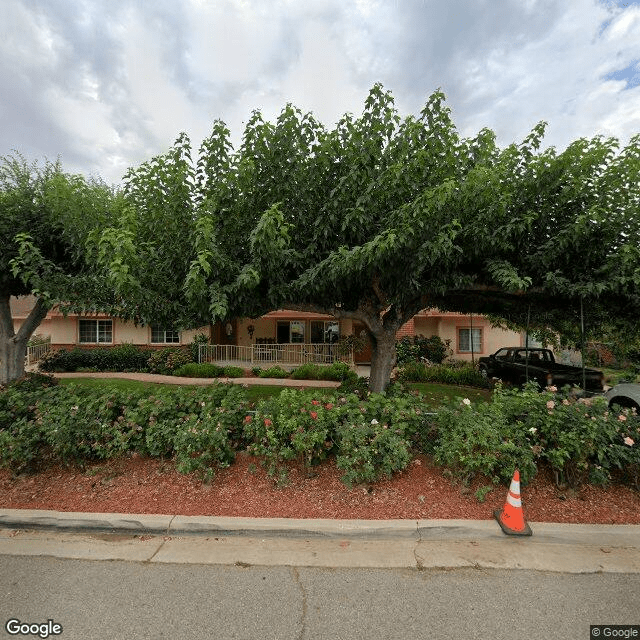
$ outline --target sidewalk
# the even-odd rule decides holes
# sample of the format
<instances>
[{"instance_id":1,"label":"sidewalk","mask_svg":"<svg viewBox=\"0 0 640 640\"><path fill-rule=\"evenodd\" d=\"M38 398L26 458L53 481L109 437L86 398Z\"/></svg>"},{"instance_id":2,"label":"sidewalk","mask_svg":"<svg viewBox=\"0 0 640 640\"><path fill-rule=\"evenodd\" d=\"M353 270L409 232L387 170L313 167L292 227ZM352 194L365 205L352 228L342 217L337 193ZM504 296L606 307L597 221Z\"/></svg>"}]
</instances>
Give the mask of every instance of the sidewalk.
<instances>
[{"instance_id":1,"label":"sidewalk","mask_svg":"<svg viewBox=\"0 0 640 640\"><path fill-rule=\"evenodd\" d=\"M305 388L336 388L340 386L339 382L320 380L297 380L286 378L262 378L258 377L244 378L190 378L146 373L100 372L69 372L51 374L57 378L117 378L164 384L181 385L197 385L202 386L220 383L226 383L268 386L281 386Z\"/></svg>"},{"instance_id":2,"label":"sidewalk","mask_svg":"<svg viewBox=\"0 0 640 640\"><path fill-rule=\"evenodd\" d=\"M570 573L640 573L640 525L574 525L532 522L533 537L506 537L494 520L393 520L389 521L262 519L195 516L73 513L1 509L0 514L0 555L39 555L97 560L118 559L143 562L166 563L284 566L408 568L420 570L470 567L479 568L524 569Z\"/></svg>"}]
</instances>

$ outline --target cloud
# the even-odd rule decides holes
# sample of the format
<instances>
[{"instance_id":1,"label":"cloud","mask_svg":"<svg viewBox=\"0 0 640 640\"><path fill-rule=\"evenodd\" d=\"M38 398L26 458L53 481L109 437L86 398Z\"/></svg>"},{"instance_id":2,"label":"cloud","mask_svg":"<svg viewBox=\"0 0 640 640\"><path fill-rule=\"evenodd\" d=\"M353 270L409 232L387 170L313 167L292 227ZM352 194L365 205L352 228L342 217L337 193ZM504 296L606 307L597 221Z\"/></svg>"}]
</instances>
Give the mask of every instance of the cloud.
<instances>
[{"instance_id":1,"label":"cloud","mask_svg":"<svg viewBox=\"0 0 640 640\"><path fill-rule=\"evenodd\" d=\"M347 111L359 113L370 86L379 81L392 90L402 114L417 113L437 87L444 89L461 132L470 136L486 125L495 130L502 145L523 137L541 119L549 122L547 142L561 147L577 137L601 133L627 138L640 129L638 70L640 31L639 2L606 3L595 0L452 0L435 4L419 0L270 0L154 0L3 0L3 20L0 24L0 155L16 148L31 156L62 157L66 169L100 174L117 183L127 168L167 149L180 131L187 131L196 145L218 117L226 122L237 142L253 108L273 120L287 101L312 112L330 127Z\"/></svg>"}]
</instances>

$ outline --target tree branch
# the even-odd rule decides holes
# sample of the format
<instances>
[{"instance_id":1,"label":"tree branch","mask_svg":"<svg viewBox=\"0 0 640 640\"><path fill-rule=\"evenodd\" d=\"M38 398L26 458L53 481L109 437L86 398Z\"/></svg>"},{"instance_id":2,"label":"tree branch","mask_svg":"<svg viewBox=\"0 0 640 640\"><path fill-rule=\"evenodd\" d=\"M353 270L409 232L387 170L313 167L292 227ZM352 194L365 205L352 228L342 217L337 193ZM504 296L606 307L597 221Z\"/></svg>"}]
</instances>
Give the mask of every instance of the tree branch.
<instances>
[{"instance_id":1,"label":"tree branch","mask_svg":"<svg viewBox=\"0 0 640 640\"><path fill-rule=\"evenodd\" d=\"M42 298L37 298L36 303L32 309L24 323L21 326L15 338L17 341L28 340L46 316L52 305L48 303L44 302Z\"/></svg>"}]
</instances>

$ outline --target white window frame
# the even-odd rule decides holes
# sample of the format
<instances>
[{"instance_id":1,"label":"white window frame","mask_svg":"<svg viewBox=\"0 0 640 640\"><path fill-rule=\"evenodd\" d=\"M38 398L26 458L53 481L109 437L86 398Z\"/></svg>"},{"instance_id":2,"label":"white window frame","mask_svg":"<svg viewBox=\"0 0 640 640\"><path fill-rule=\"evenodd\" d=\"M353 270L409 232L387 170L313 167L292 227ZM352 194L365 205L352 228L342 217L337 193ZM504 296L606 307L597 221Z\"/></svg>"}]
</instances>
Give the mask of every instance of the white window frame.
<instances>
[{"instance_id":1,"label":"white window frame","mask_svg":"<svg viewBox=\"0 0 640 640\"><path fill-rule=\"evenodd\" d=\"M483 353L483 327L458 327L458 353ZM463 348L463 333L465 334L466 348ZM473 350L472 347L471 340L473 337Z\"/></svg>"},{"instance_id":2,"label":"white window frame","mask_svg":"<svg viewBox=\"0 0 640 640\"><path fill-rule=\"evenodd\" d=\"M153 325L150 327L151 333L151 344L181 344L181 339L180 332L175 330L162 328L158 326ZM162 334L162 340L154 339L154 334ZM174 334L170 337L176 337L176 340L173 339L169 340L168 338L168 334Z\"/></svg>"},{"instance_id":3,"label":"white window frame","mask_svg":"<svg viewBox=\"0 0 640 640\"><path fill-rule=\"evenodd\" d=\"M113 344L113 320L104 318L100 319L84 318L80 318L78 326L78 344ZM87 334L83 329L83 323L88 324L90 323L94 325L95 336L95 340L89 340L83 339L83 333ZM109 325L108 331L109 339L100 339L104 338L107 331L107 325Z\"/></svg>"}]
</instances>

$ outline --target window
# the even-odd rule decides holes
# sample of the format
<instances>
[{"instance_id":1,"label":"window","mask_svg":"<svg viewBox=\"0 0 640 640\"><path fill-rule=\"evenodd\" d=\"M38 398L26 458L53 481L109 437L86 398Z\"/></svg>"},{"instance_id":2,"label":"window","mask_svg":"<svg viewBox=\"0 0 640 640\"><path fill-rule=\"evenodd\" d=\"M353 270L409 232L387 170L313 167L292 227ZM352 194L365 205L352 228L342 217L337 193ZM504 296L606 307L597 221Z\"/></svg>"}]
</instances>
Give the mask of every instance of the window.
<instances>
[{"instance_id":1,"label":"window","mask_svg":"<svg viewBox=\"0 0 640 640\"><path fill-rule=\"evenodd\" d=\"M176 343L176 344L180 342L180 336L178 331L167 329L161 328L163 327L151 326L151 342L154 343Z\"/></svg>"},{"instance_id":2,"label":"window","mask_svg":"<svg viewBox=\"0 0 640 640\"><path fill-rule=\"evenodd\" d=\"M482 328L460 328L458 331L458 352L475 352L477 353L482 352ZM473 340L473 345L470 341Z\"/></svg>"},{"instance_id":3,"label":"window","mask_svg":"<svg viewBox=\"0 0 640 640\"><path fill-rule=\"evenodd\" d=\"M305 327L304 322L298 321L290 321L290 343L304 343Z\"/></svg>"},{"instance_id":4,"label":"window","mask_svg":"<svg viewBox=\"0 0 640 640\"><path fill-rule=\"evenodd\" d=\"M305 339L305 321L279 321L277 324L277 344L304 343Z\"/></svg>"},{"instance_id":5,"label":"window","mask_svg":"<svg viewBox=\"0 0 640 640\"><path fill-rule=\"evenodd\" d=\"M320 343L335 343L339 338L339 326L338 322L332 321L311 321L311 343L315 344Z\"/></svg>"},{"instance_id":6,"label":"window","mask_svg":"<svg viewBox=\"0 0 640 640\"><path fill-rule=\"evenodd\" d=\"M79 319L79 343L112 343L113 337L113 328L111 319L105 320Z\"/></svg>"}]
</instances>

